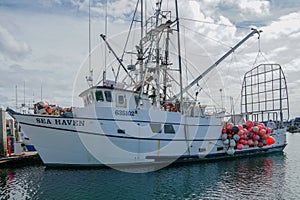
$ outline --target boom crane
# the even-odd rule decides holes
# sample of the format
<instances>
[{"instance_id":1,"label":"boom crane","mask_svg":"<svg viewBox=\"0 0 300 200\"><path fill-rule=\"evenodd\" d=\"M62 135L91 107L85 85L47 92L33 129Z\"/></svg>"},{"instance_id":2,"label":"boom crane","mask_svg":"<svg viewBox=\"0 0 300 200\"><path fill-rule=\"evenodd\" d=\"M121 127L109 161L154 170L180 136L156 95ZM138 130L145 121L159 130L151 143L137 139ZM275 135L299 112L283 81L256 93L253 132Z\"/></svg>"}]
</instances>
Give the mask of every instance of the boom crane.
<instances>
[{"instance_id":1,"label":"boom crane","mask_svg":"<svg viewBox=\"0 0 300 200\"><path fill-rule=\"evenodd\" d=\"M200 80L209 73L212 69L216 68L219 64L231 54L246 41L255 34L261 35L259 34L263 31L252 28L250 33L238 43L225 54L212 65L201 74L195 79L187 86L183 89L182 89L181 93L176 94L173 98L170 99L171 102L186 92Z\"/></svg>"}]
</instances>

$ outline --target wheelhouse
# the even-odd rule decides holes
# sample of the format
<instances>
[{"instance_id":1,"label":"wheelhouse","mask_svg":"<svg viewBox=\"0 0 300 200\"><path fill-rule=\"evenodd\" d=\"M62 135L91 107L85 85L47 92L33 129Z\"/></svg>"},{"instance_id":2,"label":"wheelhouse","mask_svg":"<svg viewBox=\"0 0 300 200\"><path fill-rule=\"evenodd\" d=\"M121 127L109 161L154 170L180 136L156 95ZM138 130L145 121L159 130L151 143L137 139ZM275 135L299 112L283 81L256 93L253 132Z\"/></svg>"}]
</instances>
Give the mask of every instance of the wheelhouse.
<instances>
[{"instance_id":1,"label":"wheelhouse","mask_svg":"<svg viewBox=\"0 0 300 200\"><path fill-rule=\"evenodd\" d=\"M143 107L148 107L148 109L151 105L150 101L145 98L141 98L144 100L139 100L139 94L136 92L134 92L127 90L112 87L104 86L95 86L86 90L79 95L82 99L83 101L84 107L86 107L90 105L108 107L117 107L122 108L137 107L137 105L139 105Z\"/></svg>"}]
</instances>

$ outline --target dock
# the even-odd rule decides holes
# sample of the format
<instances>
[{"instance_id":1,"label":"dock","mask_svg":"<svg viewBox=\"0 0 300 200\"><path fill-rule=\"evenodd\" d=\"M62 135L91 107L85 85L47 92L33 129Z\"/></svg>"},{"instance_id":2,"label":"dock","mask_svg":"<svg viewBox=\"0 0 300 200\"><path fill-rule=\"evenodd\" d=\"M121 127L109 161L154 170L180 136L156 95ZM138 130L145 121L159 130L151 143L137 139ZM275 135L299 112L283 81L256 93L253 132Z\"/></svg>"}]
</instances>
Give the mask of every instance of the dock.
<instances>
[{"instance_id":1,"label":"dock","mask_svg":"<svg viewBox=\"0 0 300 200\"><path fill-rule=\"evenodd\" d=\"M25 151L22 147L22 141L20 141L20 136L18 132L18 128L15 128L15 124L13 119L10 120L6 119L5 115L5 111L4 109L0 107L0 168L7 167L25 166L35 164L42 164L42 161L37 151ZM9 127L10 131L6 130L9 122Z\"/></svg>"},{"instance_id":2,"label":"dock","mask_svg":"<svg viewBox=\"0 0 300 200\"><path fill-rule=\"evenodd\" d=\"M14 155L0 158L0 168L13 167L17 167L35 165L39 164L41 165L43 164L38 152L25 152L22 154L18 155Z\"/></svg>"}]
</instances>

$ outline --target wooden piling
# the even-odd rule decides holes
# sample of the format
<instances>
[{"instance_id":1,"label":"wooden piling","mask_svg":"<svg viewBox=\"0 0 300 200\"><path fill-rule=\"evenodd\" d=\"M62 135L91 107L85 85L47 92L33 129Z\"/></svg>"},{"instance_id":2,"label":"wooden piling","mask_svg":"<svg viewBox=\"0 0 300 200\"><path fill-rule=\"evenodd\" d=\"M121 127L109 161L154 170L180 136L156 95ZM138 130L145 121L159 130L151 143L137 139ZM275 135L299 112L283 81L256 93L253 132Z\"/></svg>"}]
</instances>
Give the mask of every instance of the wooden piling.
<instances>
[{"instance_id":1,"label":"wooden piling","mask_svg":"<svg viewBox=\"0 0 300 200\"><path fill-rule=\"evenodd\" d=\"M10 132L11 136L16 137L15 132L14 120L12 119L10 119L9 122Z\"/></svg>"},{"instance_id":2,"label":"wooden piling","mask_svg":"<svg viewBox=\"0 0 300 200\"><path fill-rule=\"evenodd\" d=\"M0 156L3 157L7 157L7 139L6 126L5 111L4 109L0 107Z\"/></svg>"}]
</instances>

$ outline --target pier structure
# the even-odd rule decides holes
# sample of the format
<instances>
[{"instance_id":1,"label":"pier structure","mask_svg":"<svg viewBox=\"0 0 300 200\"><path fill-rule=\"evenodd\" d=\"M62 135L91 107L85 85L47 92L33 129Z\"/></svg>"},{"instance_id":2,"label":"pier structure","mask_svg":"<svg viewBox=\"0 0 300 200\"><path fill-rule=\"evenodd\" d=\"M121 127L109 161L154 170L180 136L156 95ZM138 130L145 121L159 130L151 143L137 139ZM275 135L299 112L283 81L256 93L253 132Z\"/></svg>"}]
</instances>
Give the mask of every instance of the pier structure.
<instances>
[{"instance_id":1,"label":"pier structure","mask_svg":"<svg viewBox=\"0 0 300 200\"><path fill-rule=\"evenodd\" d=\"M5 109L4 109L0 107L0 168L5 167L14 167L27 165L38 164L42 164L42 162L37 152L36 151L32 152L23 152L21 147L21 143L18 128L15 128L15 121L12 119L9 120L9 137L8 135L6 125ZM12 145L10 144L14 149L14 153L10 152L10 154L9 155L8 147L8 137L13 140Z\"/></svg>"},{"instance_id":2,"label":"pier structure","mask_svg":"<svg viewBox=\"0 0 300 200\"><path fill-rule=\"evenodd\" d=\"M0 107L0 157L7 157L7 152L8 154L7 147L7 141L6 124L5 111L4 109Z\"/></svg>"}]
</instances>

